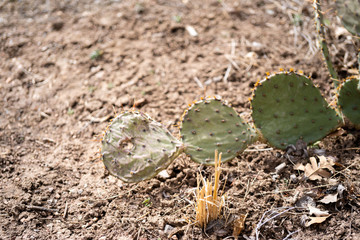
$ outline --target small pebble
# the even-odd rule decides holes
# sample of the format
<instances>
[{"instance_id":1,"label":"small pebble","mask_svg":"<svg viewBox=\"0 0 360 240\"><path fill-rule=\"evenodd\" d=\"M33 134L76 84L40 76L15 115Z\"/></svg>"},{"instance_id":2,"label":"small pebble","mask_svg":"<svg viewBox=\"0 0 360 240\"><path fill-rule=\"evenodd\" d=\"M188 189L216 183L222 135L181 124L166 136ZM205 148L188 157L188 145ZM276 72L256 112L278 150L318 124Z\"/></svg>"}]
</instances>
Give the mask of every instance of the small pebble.
<instances>
[{"instance_id":1,"label":"small pebble","mask_svg":"<svg viewBox=\"0 0 360 240\"><path fill-rule=\"evenodd\" d=\"M298 179L295 174L291 174L293 175L290 175L290 179L291 183L292 183L296 184L298 181Z\"/></svg>"},{"instance_id":2,"label":"small pebble","mask_svg":"<svg viewBox=\"0 0 360 240\"><path fill-rule=\"evenodd\" d=\"M175 228L170 225L166 224L164 230L165 234L168 234Z\"/></svg>"}]
</instances>

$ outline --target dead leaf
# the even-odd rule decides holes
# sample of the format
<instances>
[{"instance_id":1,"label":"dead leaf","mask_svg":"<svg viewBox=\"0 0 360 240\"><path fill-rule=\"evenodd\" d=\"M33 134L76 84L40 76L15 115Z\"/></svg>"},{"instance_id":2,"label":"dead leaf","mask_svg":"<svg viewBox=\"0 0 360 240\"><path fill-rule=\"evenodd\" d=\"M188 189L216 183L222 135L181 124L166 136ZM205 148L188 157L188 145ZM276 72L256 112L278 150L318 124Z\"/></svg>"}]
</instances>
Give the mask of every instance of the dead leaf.
<instances>
[{"instance_id":1,"label":"dead leaf","mask_svg":"<svg viewBox=\"0 0 360 240\"><path fill-rule=\"evenodd\" d=\"M341 128L339 128L339 129L332 133L327 136L330 137L337 137L342 135L347 132L343 129Z\"/></svg>"},{"instance_id":2,"label":"dead leaf","mask_svg":"<svg viewBox=\"0 0 360 240\"><path fill-rule=\"evenodd\" d=\"M311 163L306 164L305 169L305 176L309 178L311 180L319 180L323 179L315 172L320 168L318 168L316 163L316 159L312 157L310 160Z\"/></svg>"},{"instance_id":3,"label":"dead leaf","mask_svg":"<svg viewBox=\"0 0 360 240\"><path fill-rule=\"evenodd\" d=\"M317 223L321 223L325 221L330 215L322 217L312 217L308 218L311 220L309 222L305 223L305 227L308 227L313 224Z\"/></svg>"},{"instance_id":4,"label":"dead leaf","mask_svg":"<svg viewBox=\"0 0 360 240\"><path fill-rule=\"evenodd\" d=\"M330 215L328 211L323 211L316 207L312 206L309 203L308 206L307 206L309 210L309 215L315 215L315 217L309 217L310 221L309 221L305 223L305 227L309 227L311 225L315 223L321 223L327 219Z\"/></svg>"},{"instance_id":5,"label":"dead leaf","mask_svg":"<svg viewBox=\"0 0 360 240\"><path fill-rule=\"evenodd\" d=\"M329 194L319 201L320 202L325 204L334 203L332 202L337 202L337 199L338 193L334 193L336 194Z\"/></svg>"},{"instance_id":6,"label":"dead leaf","mask_svg":"<svg viewBox=\"0 0 360 240\"><path fill-rule=\"evenodd\" d=\"M323 178L329 178L335 170L332 166L336 164L332 158L327 158L324 156L319 156L319 162L318 164L315 157L311 157L310 159L310 163L306 164L304 171L305 172L305 176L309 178L311 180L320 180Z\"/></svg>"},{"instance_id":7,"label":"dead leaf","mask_svg":"<svg viewBox=\"0 0 360 240\"><path fill-rule=\"evenodd\" d=\"M302 163L298 163L294 165L293 169L296 170L305 171L305 167Z\"/></svg>"},{"instance_id":8,"label":"dead leaf","mask_svg":"<svg viewBox=\"0 0 360 240\"><path fill-rule=\"evenodd\" d=\"M332 172L335 172L335 170L332 166L336 165L335 164L335 163L334 159L329 157L330 158L323 157L325 156L320 156L319 158L320 168L326 168Z\"/></svg>"},{"instance_id":9,"label":"dead leaf","mask_svg":"<svg viewBox=\"0 0 360 240\"><path fill-rule=\"evenodd\" d=\"M309 211L309 215L315 215L317 217L326 216L330 216L329 212L327 211L323 211L317 208L310 205L308 205L308 208L310 212Z\"/></svg>"}]
</instances>

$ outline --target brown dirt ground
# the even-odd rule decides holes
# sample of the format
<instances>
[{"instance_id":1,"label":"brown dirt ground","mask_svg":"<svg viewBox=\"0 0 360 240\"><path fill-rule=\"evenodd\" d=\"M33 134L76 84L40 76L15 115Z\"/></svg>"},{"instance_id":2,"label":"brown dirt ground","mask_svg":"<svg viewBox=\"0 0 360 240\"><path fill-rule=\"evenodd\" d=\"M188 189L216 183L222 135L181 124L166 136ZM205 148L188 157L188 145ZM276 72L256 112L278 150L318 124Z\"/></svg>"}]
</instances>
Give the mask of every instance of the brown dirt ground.
<instances>
[{"instance_id":1,"label":"brown dirt ground","mask_svg":"<svg viewBox=\"0 0 360 240\"><path fill-rule=\"evenodd\" d=\"M169 178L158 177L136 184L126 184L108 174L99 158L97 139L116 112L136 106L177 134L176 124L188 104L204 95L220 95L246 116L250 114L248 98L254 83L268 72L278 71L279 67L300 69L312 76L326 97L330 95L330 80L316 46L312 7L309 1L262 0L218 1L155 0L143 1L99 0L57 1L51 0L19 1L4 0L0 4L0 160L1 165L0 186L0 239L217 239L232 235L232 230L216 221L205 233L191 223L194 218L194 189L196 185L196 174L200 171L207 176L213 171L213 167L204 167L192 162L183 154L168 167ZM280 212L280 207L292 207L302 196L309 196L316 201L335 190L327 181L290 181L291 173L301 180L303 173L295 171L279 150L264 151L246 151L236 159L223 165L222 183L226 181L225 188L227 199L225 213L234 217L248 213L241 239L255 239L256 226L266 211ZM344 132L324 139L319 146L338 161L337 172L333 177L346 188L344 196L337 203L327 204L316 203L319 208L332 214L324 223L304 227L301 220L308 212L292 210L275 218L259 229L261 239L360 239L359 194L360 160L360 133L347 126ZM325 11L329 20L329 41L338 70L345 76L356 68L354 41L336 20L332 6L326 5ZM234 49L233 65L226 83L223 78L230 63L228 57ZM193 26L198 33L197 37L190 36L186 29L187 25ZM283 162L288 165L275 177L275 167ZM98 59L91 59L90 54L99 49L103 53ZM263 144L257 143L251 149L267 148ZM196 83L195 78L207 87L205 91ZM148 198L151 205L143 203Z\"/></svg>"}]
</instances>

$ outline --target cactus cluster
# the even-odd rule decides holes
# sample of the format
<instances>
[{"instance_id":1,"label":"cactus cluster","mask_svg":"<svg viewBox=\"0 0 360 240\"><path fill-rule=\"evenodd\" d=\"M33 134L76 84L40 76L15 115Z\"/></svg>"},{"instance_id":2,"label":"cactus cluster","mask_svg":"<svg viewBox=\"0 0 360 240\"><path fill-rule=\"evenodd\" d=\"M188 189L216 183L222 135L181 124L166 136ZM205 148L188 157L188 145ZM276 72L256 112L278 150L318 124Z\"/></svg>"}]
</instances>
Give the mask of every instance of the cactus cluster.
<instances>
[{"instance_id":1,"label":"cactus cluster","mask_svg":"<svg viewBox=\"0 0 360 240\"><path fill-rule=\"evenodd\" d=\"M180 128L180 141L176 138L165 128L147 115L136 111L125 111L113 120L105 132L102 142L101 152L103 161L109 172L126 182L136 182L149 179L168 166L180 153L184 152L195 162L206 165L214 165L213 151L216 150L223 153L223 162L229 161L234 158L255 141L259 140L281 149L285 149L290 145L295 145L297 141L301 140L309 144L322 139L343 123L336 110L330 107L310 78L302 74L291 71L289 72L281 72L268 76L263 80L256 83L251 101L252 117L255 128L243 119L239 115L228 103L217 97L202 99L193 103L185 111L181 119ZM360 80L354 78L341 84L339 98L339 103L344 114L356 125L360 125L360 93L357 89Z\"/></svg>"},{"instance_id":2,"label":"cactus cluster","mask_svg":"<svg viewBox=\"0 0 360 240\"><path fill-rule=\"evenodd\" d=\"M167 129L144 113L136 111L127 111L123 112L113 120L106 130L102 142L101 157L108 171L125 182L137 182L151 178L170 164L180 153L184 152L195 162L207 165L214 165L213 154L215 150L222 153L222 161L226 162L234 158L255 141L259 140L281 149L285 149L290 145L294 145L300 140L309 144L323 138L344 123L339 115L344 114L356 127L360 127L360 80L358 76L349 78L343 81L338 81L338 75L333 66L325 38L325 33L322 13L318 0L314 0L315 16L320 46L332 79L337 87L338 108L334 109L330 107L310 78L300 73L282 71L272 75L268 74L265 79L256 83L251 100L252 116L254 126L243 119L238 114L229 104L218 97L204 98L191 104L185 111L180 121L180 140L173 136ZM359 35L359 1L336 1L338 13L345 27L354 34ZM360 52L357 59L360 66Z\"/></svg>"}]
</instances>

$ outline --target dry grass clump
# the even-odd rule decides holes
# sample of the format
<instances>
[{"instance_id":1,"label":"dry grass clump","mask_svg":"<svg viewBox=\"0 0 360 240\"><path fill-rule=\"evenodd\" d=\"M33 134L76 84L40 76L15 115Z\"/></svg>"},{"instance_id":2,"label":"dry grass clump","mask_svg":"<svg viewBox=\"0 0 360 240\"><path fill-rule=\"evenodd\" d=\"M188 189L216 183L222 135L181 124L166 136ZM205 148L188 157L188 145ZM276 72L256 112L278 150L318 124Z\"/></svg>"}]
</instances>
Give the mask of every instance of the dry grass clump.
<instances>
[{"instance_id":1,"label":"dry grass clump","mask_svg":"<svg viewBox=\"0 0 360 240\"><path fill-rule=\"evenodd\" d=\"M225 198L222 194L220 195L218 194L219 188L219 180L221 169L220 170L221 158L221 152L218 157L218 153L217 150L215 150L215 175L213 180L209 181L209 179L201 178L198 175L197 179L196 204L195 208L196 212L196 224L200 227L204 229L206 228L207 224L213 220L218 219L221 212L221 210L225 203ZM203 186L200 190L200 184L201 180L203 182Z\"/></svg>"}]
</instances>

